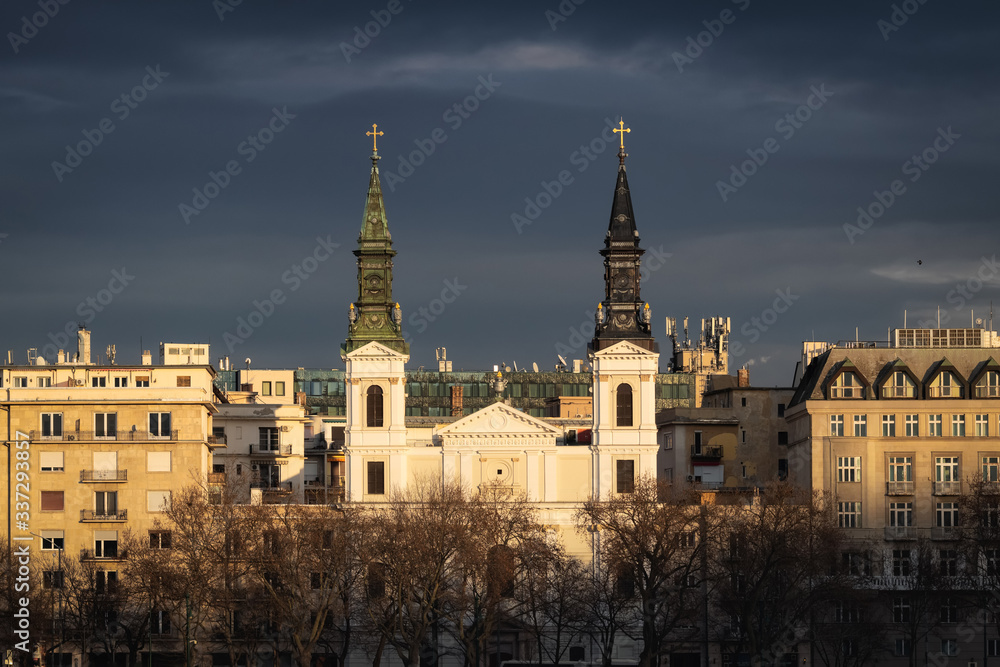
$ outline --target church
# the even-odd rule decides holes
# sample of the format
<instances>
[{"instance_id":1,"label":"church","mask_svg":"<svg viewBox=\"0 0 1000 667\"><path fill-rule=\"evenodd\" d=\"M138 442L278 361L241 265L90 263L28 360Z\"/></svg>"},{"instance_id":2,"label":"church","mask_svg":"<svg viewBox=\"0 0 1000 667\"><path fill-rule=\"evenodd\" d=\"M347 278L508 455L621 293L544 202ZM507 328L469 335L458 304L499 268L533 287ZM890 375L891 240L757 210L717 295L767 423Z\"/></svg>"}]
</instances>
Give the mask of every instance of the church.
<instances>
[{"instance_id":1,"label":"church","mask_svg":"<svg viewBox=\"0 0 1000 667\"><path fill-rule=\"evenodd\" d=\"M562 429L499 401L450 423L408 428L405 417L405 372L410 346L403 338L401 306L392 299L394 251L381 189L377 144L373 145L370 181L357 248L358 298L348 307L350 325L341 356L345 363L346 397L345 451L347 499L376 504L419 480L431 479L458 483L471 490L485 484L499 484L537 504L545 524L557 528L570 552L590 552L574 531L574 511L587 499L631 492L638 477L656 475L657 441L655 393L659 351L651 330L650 307L640 297L641 248L626 174L624 136L624 122L615 131L621 134L618 169L603 250L605 294L597 309L594 337L588 348L593 372L593 427L591 443L566 443ZM503 374L498 371L494 383L502 396Z\"/></svg>"}]
</instances>

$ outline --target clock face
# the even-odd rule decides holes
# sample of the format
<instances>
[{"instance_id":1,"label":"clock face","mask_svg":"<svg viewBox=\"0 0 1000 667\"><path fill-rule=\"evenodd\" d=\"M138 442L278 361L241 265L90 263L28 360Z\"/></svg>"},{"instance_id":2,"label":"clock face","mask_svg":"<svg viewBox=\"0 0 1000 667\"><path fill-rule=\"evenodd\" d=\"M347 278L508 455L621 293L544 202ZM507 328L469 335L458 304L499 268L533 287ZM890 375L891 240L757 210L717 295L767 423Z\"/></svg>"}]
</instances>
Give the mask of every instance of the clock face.
<instances>
[{"instance_id":1,"label":"clock face","mask_svg":"<svg viewBox=\"0 0 1000 667\"><path fill-rule=\"evenodd\" d=\"M628 288L631 281L629 275L625 273L618 273L614 279L614 285L617 290L624 290Z\"/></svg>"}]
</instances>

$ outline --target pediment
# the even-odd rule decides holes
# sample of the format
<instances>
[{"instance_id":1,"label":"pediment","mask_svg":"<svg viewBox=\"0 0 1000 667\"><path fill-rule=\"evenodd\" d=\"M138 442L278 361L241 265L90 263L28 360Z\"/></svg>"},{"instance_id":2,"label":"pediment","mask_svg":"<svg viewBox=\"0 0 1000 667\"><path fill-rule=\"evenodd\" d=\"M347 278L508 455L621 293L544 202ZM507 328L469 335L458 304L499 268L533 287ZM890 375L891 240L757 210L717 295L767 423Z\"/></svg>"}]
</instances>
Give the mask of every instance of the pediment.
<instances>
[{"instance_id":1,"label":"pediment","mask_svg":"<svg viewBox=\"0 0 1000 667\"><path fill-rule=\"evenodd\" d=\"M658 353L652 352L636 345L628 341L621 341L611 346L594 353L593 357L604 358L645 357L659 357Z\"/></svg>"},{"instance_id":2,"label":"pediment","mask_svg":"<svg viewBox=\"0 0 1000 667\"><path fill-rule=\"evenodd\" d=\"M407 361L409 356L381 344L376 341L372 341L360 347L345 355L344 358L352 360L369 359L376 359L395 358Z\"/></svg>"},{"instance_id":3,"label":"pediment","mask_svg":"<svg viewBox=\"0 0 1000 667\"><path fill-rule=\"evenodd\" d=\"M465 439L469 438L484 439L514 439L549 440L554 443L555 438L564 435L562 430L503 403L495 403L457 421L437 429L435 434L443 439Z\"/></svg>"}]
</instances>

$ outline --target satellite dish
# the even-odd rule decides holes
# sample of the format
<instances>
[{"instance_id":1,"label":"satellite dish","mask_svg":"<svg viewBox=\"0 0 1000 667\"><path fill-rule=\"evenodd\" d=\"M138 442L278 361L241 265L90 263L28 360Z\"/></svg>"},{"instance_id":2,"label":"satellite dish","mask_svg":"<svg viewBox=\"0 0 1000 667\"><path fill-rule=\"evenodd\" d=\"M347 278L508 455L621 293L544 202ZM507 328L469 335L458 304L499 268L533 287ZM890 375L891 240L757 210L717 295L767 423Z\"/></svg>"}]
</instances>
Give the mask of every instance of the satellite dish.
<instances>
[{"instance_id":1,"label":"satellite dish","mask_svg":"<svg viewBox=\"0 0 1000 667\"><path fill-rule=\"evenodd\" d=\"M509 372L511 371L511 367L509 366L505 366L505 372Z\"/></svg>"},{"instance_id":2,"label":"satellite dish","mask_svg":"<svg viewBox=\"0 0 1000 667\"><path fill-rule=\"evenodd\" d=\"M568 365L564 357L560 355L557 355L558 358L563 366L568 366Z\"/></svg>"},{"instance_id":3,"label":"satellite dish","mask_svg":"<svg viewBox=\"0 0 1000 667\"><path fill-rule=\"evenodd\" d=\"M538 366L536 362L534 362L533 361L532 366L533 371L537 373L539 369L538 370Z\"/></svg>"},{"instance_id":4,"label":"satellite dish","mask_svg":"<svg viewBox=\"0 0 1000 667\"><path fill-rule=\"evenodd\" d=\"M251 362L251 358L247 357L245 360L245 363L249 366Z\"/></svg>"}]
</instances>

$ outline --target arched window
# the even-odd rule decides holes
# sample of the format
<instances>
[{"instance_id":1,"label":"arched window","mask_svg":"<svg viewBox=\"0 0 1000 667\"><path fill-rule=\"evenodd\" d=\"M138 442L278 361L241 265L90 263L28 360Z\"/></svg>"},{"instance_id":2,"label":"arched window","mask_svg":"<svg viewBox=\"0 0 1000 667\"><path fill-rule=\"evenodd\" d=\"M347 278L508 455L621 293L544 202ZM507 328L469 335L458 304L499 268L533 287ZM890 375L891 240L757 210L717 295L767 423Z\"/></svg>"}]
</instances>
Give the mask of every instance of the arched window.
<instances>
[{"instance_id":1,"label":"arched window","mask_svg":"<svg viewBox=\"0 0 1000 667\"><path fill-rule=\"evenodd\" d=\"M632 390L631 386L626 383L621 383L616 390L617 426L622 427L631 427L633 424L633 413Z\"/></svg>"},{"instance_id":2,"label":"arched window","mask_svg":"<svg viewBox=\"0 0 1000 667\"><path fill-rule=\"evenodd\" d=\"M366 393L367 423L368 427L383 427L383 392L381 387L373 385L368 388Z\"/></svg>"}]
</instances>

